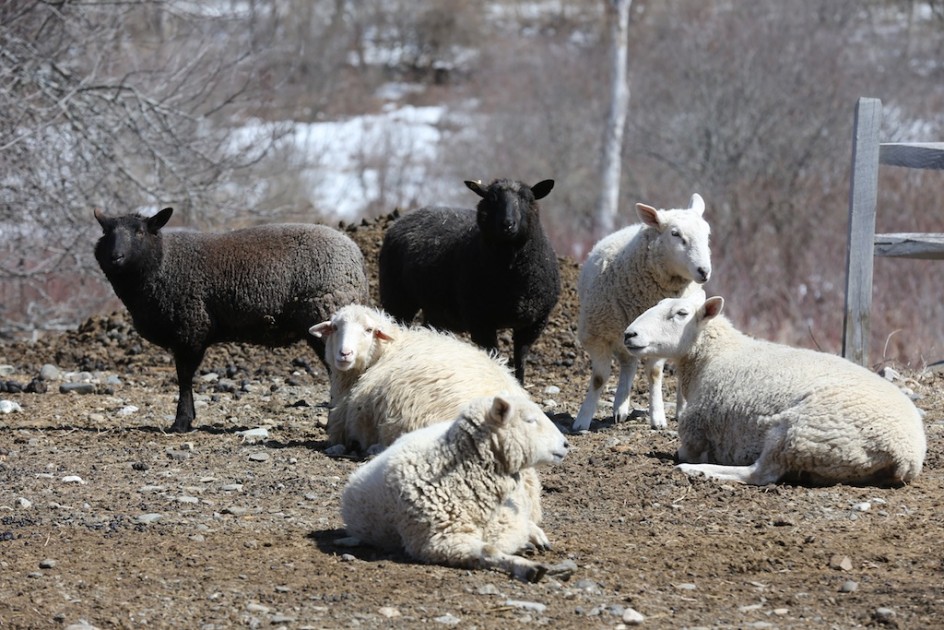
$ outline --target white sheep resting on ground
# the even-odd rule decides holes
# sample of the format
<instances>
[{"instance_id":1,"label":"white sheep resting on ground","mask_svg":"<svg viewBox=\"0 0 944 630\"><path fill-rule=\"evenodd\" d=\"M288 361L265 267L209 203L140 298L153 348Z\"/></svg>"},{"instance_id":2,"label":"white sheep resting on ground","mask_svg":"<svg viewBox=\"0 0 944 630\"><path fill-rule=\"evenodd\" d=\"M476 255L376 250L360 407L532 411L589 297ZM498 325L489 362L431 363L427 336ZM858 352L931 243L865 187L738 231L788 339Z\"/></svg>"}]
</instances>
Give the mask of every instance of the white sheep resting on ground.
<instances>
[{"instance_id":1,"label":"white sheep resting on ground","mask_svg":"<svg viewBox=\"0 0 944 630\"><path fill-rule=\"evenodd\" d=\"M549 570L556 575L573 571L569 566L553 567L513 554L530 544L542 551L551 547L541 527L540 484L535 466L561 462L570 447L566 439L535 403L526 398L500 395L472 400L454 422L441 422L403 435L374 459L362 465L351 476L342 494L342 514L349 539L342 539L344 545L364 543L386 550L404 550L409 556L420 561L464 568L484 568L502 570L522 581L538 582Z\"/></svg>"},{"instance_id":2,"label":"white sheep resting on ground","mask_svg":"<svg viewBox=\"0 0 944 630\"><path fill-rule=\"evenodd\" d=\"M331 406L328 421L329 439L336 449L357 449L374 452L389 445L403 433L456 416L471 399L503 392L528 397L505 363L483 350L452 335L420 327L403 327L381 310L361 305L350 305L337 310L329 320L313 326L310 333L325 338L325 357L331 368Z\"/></svg>"},{"instance_id":3,"label":"white sheep resting on ground","mask_svg":"<svg viewBox=\"0 0 944 630\"><path fill-rule=\"evenodd\" d=\"M711 271L709 240L710 228L702 216L705 208L704 200L696 193L691 197L689 209L658 210L645 204L635 205L642 223L626 227L597 242L582 266L578 282L579 302L578 339L591 358L592 373L587 395L572 426L572 432L588 430L610 375L613 358L619 363L619 378L613 405L613 418L621 422L630 416L630 392L639 361L623 346L623 332L629 323L663 298L681 296L708 281ZM650 426L656 430L667 427L662 392L664 359L654 358L643 363L648 377Z\"/></svg>"},{"instance_id":4,"label":"white sheep resting on ground","mask_svg":"<svg viewBox=\"0 0 944 630\"><path fill-rule=\"evenodd\" d=\"M665 299L635 320L625 331L625 344L635 356L677 359L679 387L687 405L678 420L680 469L688 474L702 474L718 479L761 485L786 480L822 485L838 483L892 485L911 481L920 473L927 448L922 418L911 400L891 383L863 367L833 355L754 339L736 330L721 313L725 301L720 297L705 299L703 291L685 298Z\"/></svg>"}]
</instances>

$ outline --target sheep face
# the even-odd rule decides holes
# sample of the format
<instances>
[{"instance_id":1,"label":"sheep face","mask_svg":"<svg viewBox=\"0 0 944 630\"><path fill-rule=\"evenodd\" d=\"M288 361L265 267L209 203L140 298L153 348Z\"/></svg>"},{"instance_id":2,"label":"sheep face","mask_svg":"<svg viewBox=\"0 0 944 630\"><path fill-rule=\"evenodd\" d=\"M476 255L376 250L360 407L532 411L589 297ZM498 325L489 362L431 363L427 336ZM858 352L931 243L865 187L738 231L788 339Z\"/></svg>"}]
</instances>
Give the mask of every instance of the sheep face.
<instances>
[{"instance_id":1,"label":"sheep face","mask_svg":"<svg viewBox=\"0 0 944 630\"><path fill-rule=\"evenodd\" d=\"M146 265L155 264L159 261L160 241L159 231L167 222L173 213L172 208L166 208L149 218L133 215L126 215L118 217L107 217L99 208L93 212L104 233L97 243L95 249L95 257L106 276L111 276L140 271Z\"/></svg>"},{"instance_id":2,"label":"sheep face","mask_svg":"<svg viewBox=\"0 0 944 630\"><path fill-rule=\"evenodd\" d=\"M688 209L659 210L644 204L637 204L637 213L645 225L656 229L659 233L657 246L665 253L664 263L672 274L702 284L709 280L711 271L710 249L709 245L710 227L702 216L705 208L703 199L697 193L692 196Z\"/></svg>"},{"instance_id":3,"label":"sheep face","mask_svg":"<svg viewBox=\"0 0 944 630\"><path fill-rule=\"evenodd\" d=\"M553 180L544 180L532 187L513 180L501 179L493 182L486 188L478 182L470 181L465 182L468 187L482 198L477 207L477 224L482 234L488 238L503 242L516 242L528 236L532 221L538 221L536 201L548 195L554 184Z\"/></svg>"},{"instance_id":4,"label":"sheep face","mask_svg":"<svg viewBox=\"0 0 944 630\"><path fill-rule=\"evenodd\" d=\"M325 339L325 351L326 359L331 367L341 372L352 370L362 371L374 363L382 352L381 344L393 339L391 322L375 310L356 305L349 305L337 311L330 320L312 326L308 331L314 336Z\"/></svg>"},{"instance_id":5,"label":"sheep face","mask_svg":"<svg viewBox=\"0 0 944 630\"><path fill-rule=\"evenodd\" d=\"M724 299L718 296L706 299L703 290L686 297L664 299L646 311L630 324L624 332L624 344L632 355L639 357L664 358L678 358L687 354L692 348L705 324L722 312Z\"/></svg>"},{"instance_id":6,"label":"sheep face","mask_svg":"<svg viewBox=\"0 0 944 630\"><path fill-rule=\"evenodd\" d=\"M499 395L489 401L484 399L483 405L490 405L485 413L485 424L491 431L492 447L497 457L511 473L533 466L556 464L563 460L569 449L570 445L566 438L536 404L526 397Z\"/></svg>"}]
</instances>

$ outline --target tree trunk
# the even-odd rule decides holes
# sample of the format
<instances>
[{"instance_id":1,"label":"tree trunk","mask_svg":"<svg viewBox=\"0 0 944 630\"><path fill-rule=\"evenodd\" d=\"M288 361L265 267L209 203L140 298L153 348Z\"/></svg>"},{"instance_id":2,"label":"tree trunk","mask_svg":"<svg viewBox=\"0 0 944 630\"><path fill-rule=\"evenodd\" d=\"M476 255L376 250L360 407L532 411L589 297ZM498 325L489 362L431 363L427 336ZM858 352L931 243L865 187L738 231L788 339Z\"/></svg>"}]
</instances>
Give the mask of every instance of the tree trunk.
<instances>
[{"instance_id":1,"label":"tree trunk","mask_svg":"<svg viewBox=\"0 0 944 630\"><path fill-rule=\"evenodd\" d=\"M611 100L602 142L600 166L600 191L595 210L593 230L595 239L613 232L618 207L621 169L621 155L625 123L630 95L627 72L628 60L628 37L629 17L632 0L605 0L607 21L610 25Z\"/></svg>"}]
</instances>

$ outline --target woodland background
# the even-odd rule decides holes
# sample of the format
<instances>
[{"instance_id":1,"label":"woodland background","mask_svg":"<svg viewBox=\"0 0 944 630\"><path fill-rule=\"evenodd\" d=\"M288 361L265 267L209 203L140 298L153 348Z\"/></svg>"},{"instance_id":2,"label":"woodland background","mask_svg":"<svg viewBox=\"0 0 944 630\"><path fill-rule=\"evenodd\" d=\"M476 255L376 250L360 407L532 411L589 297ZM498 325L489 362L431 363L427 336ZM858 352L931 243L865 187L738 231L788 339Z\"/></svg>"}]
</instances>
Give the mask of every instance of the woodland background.
<instances>
[{"instance_id":1,"label":"woodland background","mask_svg":"<svg viewBox=\"0 0 944 630\"><path fill-rule=\"evenodd\" d=\"M611 3L600 0L394 0L150 1L18 0L0 3L0 336L11 340L74 327L87 317L119 306L91 254L100 231L91 213L97 206L112 214L174 206L174 227L220 230L273 221L352 222L426 204L474 204L461 180L511 177L529 182L552 177L558 184L543 204L543 222L559 254L581 261L595 240L592 212L599 193L601 143L611 91L609 69ZM618 227L635 221L634 202L683 208L694 191L704 195L713 232L714 275L707 290L726 297L726 310L740 327L757 336L838 353L841 344L852 123L856 98L869 95L884 101L882 141L944 141L944 0L637 0L631 4L628 75L631 92L622 155ZM917 368L944 357L944 267L934 262L876 258L870 356L874 364L893 361ZM879 180L878 231L944 231L944 174L882 167Z\"/></svg>"}]
</instances>

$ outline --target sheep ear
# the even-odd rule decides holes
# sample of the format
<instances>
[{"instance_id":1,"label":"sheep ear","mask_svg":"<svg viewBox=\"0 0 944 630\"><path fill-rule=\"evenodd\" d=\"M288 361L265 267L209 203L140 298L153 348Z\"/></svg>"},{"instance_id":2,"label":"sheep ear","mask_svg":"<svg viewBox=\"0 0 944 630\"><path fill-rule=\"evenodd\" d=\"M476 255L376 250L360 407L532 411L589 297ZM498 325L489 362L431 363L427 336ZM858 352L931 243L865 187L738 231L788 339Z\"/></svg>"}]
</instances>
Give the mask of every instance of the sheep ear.
<instances>
[{"instance_id":1,"label":"sheep ear","mask_svg":"<svg viewBox=\"0 0 944 630\"><path fill-rule=\"evenodd\" d=\"M463 183L471 190L481 197L483 198L487 195L486 189L482 187L482 182L479 180L467 180Z\"/></svg>"},{"instance_id":2,"label":"sheep ear","mask_svg":"<svg viewBox=\"0 0 944 630\"><path fill-rule=\"evenodd\" d=\"M705 301L699 311L701 315L700 319L704 322L714 318L721 314L724 304L724 299L720 296L713 296Z\"/></svg>"},{"instance_id":3,"label":"sheep ear","mask_svg":"<svg viewBox=\"0 0 944 630\"><path fill-rule=\"evenodd\" d=\"M661 227L657 209L651 206L640 203L636 204L637 213L641 221L646 225L650 227L659 228Z\"/></svg>"},{"instance_id":4,"label":"sheep ear","mask_svg":"<svg viewBox=\"0 0 944 630\"><path fill-rule=\"evenodd\" d=\"M106 224L108 223L108 219L100 208L95 208L93 211L94 216L97 221L103 229L107 229Z\"/></svg>"},{"instance_id":5,"label":"sheep ear","mask_svg":"<svg viewBox=\"0 0 944 630\"><path fill-rule=\"evenodd\" d=\"M699 216L703 215L705 208L705 204L703 199L698 193L694 193L691 198L690 202L689 209L696 212Z\"/></svg>"},{"instance_id":6,"label":"sheep ear","mask_svg":"<svg viewBox=\"0 0 944 630\"><path fill-rule=\"evenodd\" d=\"M394 338L390 334L379 328L374 329L374 337L380 340L385 341L392 341Z\"/></svg>"},{"instance_id":7,"label":"sheep ear","mask_svg":"<svg viewBox=\"0 0 944 630\"><path fill-rule=\"evenodd\" d=\"M309 333L318 338L323 338L328 336L332 333L336 331L336 327L328 320L312 326L309 329Z\"/></svg>"},{"instance_id":8,"label":"sheep ear","mask_svg":"<svg viewBox=\"0 0 944 630\"><path fill-rule=\"evenodd\" d=\"M488 415L488 423L493 426L503 426L511 415L513 407L511 402L501 395L496 395L493 399Z\"/></svg>"},{"instance_id":9,"label":"sheep ear","mask_svg":"<svg viewBox=\"0 0 944 630\"><path fill-rule=\"evenodd\" d=\"M536 201L545 197L550 193L554 186L555 181L551 179L547 179L539 182L530 188Z\"/></svg>"},{"instance_id":10,"label":"sheep ear","mask_svg":"<svg viewBox=\"0 0 944 630\"><path fill-rule=\"evenodd\" d=\"M150 233L155 234L167 223L173 213L173 209L169 207L163 209L151 217L147 219L147 226Z\"/></svg>"}]
</instances>

